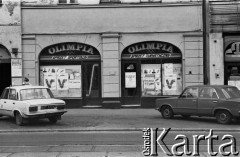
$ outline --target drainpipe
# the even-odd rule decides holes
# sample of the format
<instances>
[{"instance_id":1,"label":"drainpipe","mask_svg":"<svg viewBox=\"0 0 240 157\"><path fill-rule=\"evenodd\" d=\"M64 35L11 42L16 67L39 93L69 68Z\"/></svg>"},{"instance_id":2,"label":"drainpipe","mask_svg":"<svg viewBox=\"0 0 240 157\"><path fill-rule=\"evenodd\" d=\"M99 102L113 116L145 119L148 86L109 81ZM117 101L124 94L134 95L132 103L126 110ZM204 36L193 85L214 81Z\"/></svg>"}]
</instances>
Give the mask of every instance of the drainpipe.
<instances>
[{"instance_id":1,"label":"drainpipe","mask_svg":"<svg viewBox=\"0 0 240 157\"><path fill-rule=\"evenodd\" d=\"M203 69L204 67L203 72L204 84L208 85L209 84L210 84L209 78L210 76L210 67L209 65L210 61L209 56L210 58L209 51L209 0L203 0L202 3L202 13L203 29Z\"/></svg>"}]
</instances>

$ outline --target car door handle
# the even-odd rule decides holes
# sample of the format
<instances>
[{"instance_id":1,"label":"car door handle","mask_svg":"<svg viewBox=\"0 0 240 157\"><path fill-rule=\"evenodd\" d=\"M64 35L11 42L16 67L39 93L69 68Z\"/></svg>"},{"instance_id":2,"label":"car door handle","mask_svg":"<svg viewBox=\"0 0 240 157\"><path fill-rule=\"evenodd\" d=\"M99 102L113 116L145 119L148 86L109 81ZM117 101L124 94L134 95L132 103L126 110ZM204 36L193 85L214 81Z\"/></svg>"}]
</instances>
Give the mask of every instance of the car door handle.
<instances>
[{"instance_id":1,"label":"car door handle","mask_svg":"<svg viewBox=\"0 0 240 157\"><path fill-rule=\"evenodd\" d=\"M212 101L213 103L217 103L217 101Z\"/></svg>"},{"instance_id":2,"label":"car door handle","mask_svg":"<svg viewBox=\"0 0 240 157\"><path fill-rule=\"evenodd\" d=\"M13 104L15 104L14 102Z\"/></svg>"},{"instance_id":3,"label":"car door handle","mask_svg":"<svg viewBox=\"0 0 240 157\"><path fill-rule=\"evenodd\" d=\"M195 102L198 100L191 100Z\"/></svg>"}]
</instances>

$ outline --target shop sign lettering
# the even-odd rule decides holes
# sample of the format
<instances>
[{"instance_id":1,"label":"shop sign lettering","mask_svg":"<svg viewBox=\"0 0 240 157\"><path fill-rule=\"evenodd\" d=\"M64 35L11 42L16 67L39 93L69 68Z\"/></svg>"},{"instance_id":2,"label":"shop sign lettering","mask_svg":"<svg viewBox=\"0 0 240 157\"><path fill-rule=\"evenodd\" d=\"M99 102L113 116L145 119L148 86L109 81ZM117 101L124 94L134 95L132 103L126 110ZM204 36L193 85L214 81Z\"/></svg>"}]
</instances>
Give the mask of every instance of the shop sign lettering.
<instances>
[{"instance_id":1,"label":"shop sign lettering","mask_svg":"<svg viewBox=\"0 0 240 157\"><path fill-rule=\"evenodd\" d=\"M57 45L49 48L48 51L49 54L53 54L65 51L82 51L92 55L94 54L94 51L92 47L86 45L80 44L60 44L62 45Z\"/></svg>"},{"instance_id":2,"label":"shop sign lettering","mask_svg":"<svg viewBox=\"0 0 240 157\"><path fill-rule=\"evenodd\" d=\"M170 53L173 53L173 46L171 45L169 45L165 43L142 43L140 44L139 44L132 46L128 48L128 52L131 54L135 53L139 51L146 50L161 50L166 51Z\"/></svg>"},{"instance_id":3,"label":"shop sign lettering","mask_svg":"<svg viewBox=\"0 0 240 157\"><path fill-rule=\"evenodd\" d=\"M132 54L131 53L130 58L160 58L169 57L172 55L170 54Z\"/></svg>"},{"instance_id":4,"label":"shop sign lettering","mask_svg":"<svg viewBox=\"0 0 240 157\"><path fill-rule=\"evenodd\" d=\"M54 60L75 60L88 59L88 56L84 55L81 55L77 56L52 56L51 59Z\"/></svg>"},{"instance_id":5,"label":"shop sign lettering","mask_svg":"<svg viewBox=\"0 0 240 157\"><path fill-rule=\"evenodd\" d=\"M230 45L228 47L226 51L226 55L240 55L240 42L235 42Z\"/></svg>"}]
</instances>

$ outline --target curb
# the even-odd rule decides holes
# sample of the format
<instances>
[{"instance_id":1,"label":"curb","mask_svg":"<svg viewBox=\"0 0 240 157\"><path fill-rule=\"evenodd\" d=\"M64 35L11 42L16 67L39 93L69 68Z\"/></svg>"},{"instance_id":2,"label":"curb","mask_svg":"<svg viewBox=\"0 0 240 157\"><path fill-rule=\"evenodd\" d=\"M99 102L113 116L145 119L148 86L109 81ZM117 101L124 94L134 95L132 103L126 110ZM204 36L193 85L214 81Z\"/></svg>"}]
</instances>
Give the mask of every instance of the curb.
<instances>
[{"instance_id":1,"label":"curb","mask_svg":"<svg viewBox=\"0 0 240 157\"><path fill-rule=\"evenodd\" d=\"M20 132L24 133L25 132L91 132L110 132L108 131L116 132L133 131L138 131L142 132L143 130L143 128L108 128L104 129L100 128L99 129L95 128L97 129L33 129L21 130L17 129L13 130L0 130L0 133L7 133ZM229 129L220 129L216 128L206 129L186 128L171 128L171 131L174 132L186 132L184 131L193 132L208 132L211 130L213 130L215 132L239 132L240 134L240 129L233 130ZM161 130L164 128L159 128L157 129ZM157 128L152 128L155 129Z\"/></svg>"}]
</instances>

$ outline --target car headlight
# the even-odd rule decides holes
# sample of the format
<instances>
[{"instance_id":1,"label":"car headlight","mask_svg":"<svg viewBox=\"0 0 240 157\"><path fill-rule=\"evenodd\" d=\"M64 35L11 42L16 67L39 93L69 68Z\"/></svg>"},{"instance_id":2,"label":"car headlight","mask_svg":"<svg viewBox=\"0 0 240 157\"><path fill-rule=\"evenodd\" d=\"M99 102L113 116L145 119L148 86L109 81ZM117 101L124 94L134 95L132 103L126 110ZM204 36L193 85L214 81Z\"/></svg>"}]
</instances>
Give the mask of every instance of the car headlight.
<instances>
[{"instance_id":1,"label":"car headlight","mask_svg":"<svg viewBox=\"0 0 240 157\"><path fill-rule=\"evenodd\" d=\"M38 111L38 106L30 106L29 108L29 112L34 112Z\"/></svg>"}]
</instances>

